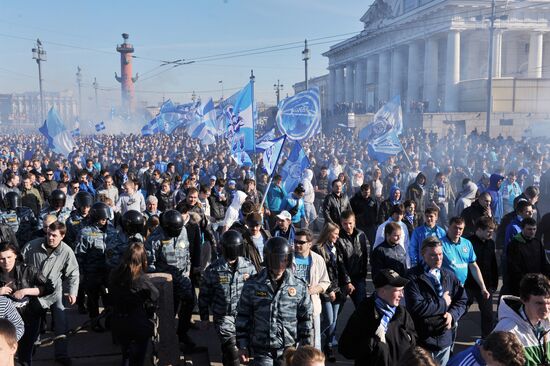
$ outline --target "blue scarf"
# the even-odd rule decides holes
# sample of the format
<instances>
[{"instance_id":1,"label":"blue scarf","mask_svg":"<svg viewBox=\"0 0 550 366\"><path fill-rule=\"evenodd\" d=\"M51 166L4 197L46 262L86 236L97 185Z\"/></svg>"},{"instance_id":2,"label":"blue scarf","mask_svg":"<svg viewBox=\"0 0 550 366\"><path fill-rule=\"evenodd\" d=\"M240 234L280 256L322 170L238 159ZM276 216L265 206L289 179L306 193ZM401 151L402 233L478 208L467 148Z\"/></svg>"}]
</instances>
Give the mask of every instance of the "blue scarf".
<instances>
[{"instance_id":1,"label":"blue scarf","mask_svg":"<svg viewBox=\"0 0 550 366\"><path fill-rule=\"evenodd\" d=\"M407 211L405 214L405 217L411 225L414 225L414 216L413 214L409 214Z\"/></svg>"},{"instance_id":2,"label":"blue scarf","mask_svg":"<svg viewBox=\"0 0 550 366\"><path fill-rule=\"evenodd\" d=\"M440 269L434 268L435 269L431 269L424 263L422 263L425 272L427 276L432 282L437 293L439 297L443 297L443 292L444 294L443 288L441 284L441 273Z\"/></svg>"},{"instance_id":3,"label":"blue scarf","mask_svg":"<svg viewBox=\"0 0 550 366\"><path fill-rule=\"evenodd\" d=\"M335 248L333 243L327 242L325 245L325 249L329 256L330 261L333 265L335 264L337 259L336 256L336 251L333 249Z\"/></svg>"},{"instance_id":4,"label":"blue scarf","mask_svg":"<svg viewBox=\"0 0 550 366\"><path fill-rule=\"evenodd\" d=\"M391 306L385 301L376 295L375 296L375 307L381 316L381 325L383 325L385 331L387 332L388 325L391 320L395 314L396 310L397 307Z\"/></svg>"}]
</instances>

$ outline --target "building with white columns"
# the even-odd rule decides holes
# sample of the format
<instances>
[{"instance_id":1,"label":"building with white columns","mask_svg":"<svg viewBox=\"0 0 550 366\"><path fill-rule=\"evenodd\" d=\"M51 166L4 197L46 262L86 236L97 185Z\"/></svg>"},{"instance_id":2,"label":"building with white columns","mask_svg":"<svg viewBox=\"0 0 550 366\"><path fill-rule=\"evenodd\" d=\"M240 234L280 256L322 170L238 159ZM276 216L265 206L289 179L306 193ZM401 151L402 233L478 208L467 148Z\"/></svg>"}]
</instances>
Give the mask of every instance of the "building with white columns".
<instances>
[{"instance_id":1,"label":"building with white columns","mask_svg":"<svg viewBox=\"0 0 550 366\"><path fill-rule=\"evenodd\" d=\"M323 54L329 61L325 103L323 109L331 111L339 104L360 104L375 110L382 103L400 94L406 112L414 102L423 102L424 112L446 113L447 119L458 113L460 118L468 120L463 114L469 112L486 112L489 47L489 18L491 14L491 0L375 0L360 20L365 26L359 34L332 46ZM493 64L493 112L498 113L542 113L545 117L550 111L550 0L496 0Z\"/></svg>"}]
</instances>

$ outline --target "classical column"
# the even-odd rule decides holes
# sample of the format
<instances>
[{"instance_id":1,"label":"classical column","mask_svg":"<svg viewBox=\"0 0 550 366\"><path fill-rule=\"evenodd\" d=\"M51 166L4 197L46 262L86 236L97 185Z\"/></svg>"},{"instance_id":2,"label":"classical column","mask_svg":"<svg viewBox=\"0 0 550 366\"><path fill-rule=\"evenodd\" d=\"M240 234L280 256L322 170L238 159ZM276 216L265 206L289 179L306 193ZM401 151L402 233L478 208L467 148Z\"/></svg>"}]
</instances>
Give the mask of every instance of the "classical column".
<instances>
[{"instance_id":1,"label":"classical column","mask_svg":"<svg viewBox=\"0 0 550 366\"><path fill-rule=\"evenodd\" d=\"M543 41L543 32L532 32L530 36L529 50L528 67L528 77L533 78L542 78Z\"/></svg>"},{"instance_id":2,"label":"classical column","mask_svg":"<svg viewBox=\"0 0 550 366\"><path fill-rule=\"evenodd\" d=\"M428 102L428 112L437 111L438 87L438 40L432 36L425 41L424 77L424 96L423 100Z\"/></svg>"},{"instance_id":3,"label":"classical column","mask_svg":"<svg viewBox=\"0 0 550 366\"><path fill-rule=\"evenodd\" d=\"M369 56L366 61L366 83L369 84L374 84L377 82L376 77L376 55L372 55L374 56Z\"/></svg>"},{"instance_id":4,"label":"classical column","mask_svg":"<svg viewBox=\"0 0 550 366\"><path fill-rule=\"evenodd\" d=\"M397 47L393 49L392 56L391 64L392 68L391 73L391 86L390 99L398 95L402 97L402 92L403 68L404 70L403 63L403 54L401 50Z\"/></svg>"},{"instance_id":5,"label":"classical column","mask_svg":"<svg viewBox=\"0 0 550 366\"><path fill-rule=\"evenodd\" d=\"M445 90L445 111L449 112L458 110L458 83L460 80L460 32L457 30L450 30L447 39L447 49Z\"/></svg>"},{"instance_id":6,"label":"classical column","mask_svg":"<svg viewBox=\"0 0 550 366\"><path fill-rule=\"evenodd\" d=\"M420 97L419 93L420 71L420 44L416 41L409 44L408 69L407 74L407 97L408 101L419 101Z\"/></svg>"},{"instance_id":7,"label":"classical column","mask_svg":"<svg viewBox=\"0 0 550 366\"><path fill-rule=\"evenodd\" d=\"M345 97L344 101L348 103L350 103L354 102L354 72L355 64L353 63L348 63L347 65L346 63L345 82Z\"/></svg>"},{"instance_id":8,"label":"classical column","mask_svg":"<svg viewBox=\"0 0 550 366\"><path fill-rule=\"evenodd\" d=\"M328 97L328 110L332 111L334 108L336 97L336 71L334 67L330 67L329 70L329 76Z\"/></svg>"},{"instance_id":9,"label":"classical column","mask_svg":"<svg viewBox=\"0 0 550 366\"><path fill-rule=\"evenodd\" d=\"M467 80L473 79L477 79L481 77L480 72L480 59L483 55L480 48L480 35L478 31L469 32L469 36L464 38L465 42L466 56L463 78Z\"/></svg>"},{"instance_id":10,"label":"classical column","mask_svg":"<svg viewBox=\"0 0 550 366\"><path fill-rule=\"evenodd\" d=\"M379 63L378 86L378 101L387 102L389 98L389 87L390 79L389 81L390 71L390 67L389 63L390 59L390 55L389 51L384 51L379 54Z\"/></svg>"},{"instance_id":11,"label":"classical column","mask_svg":"<svg viewBox=\"0 0 550 366\"><path fill-rule=\"evenodd\" d=\"M340 103L344 102L344 82L345 84L344 75L344 68L343 66L340 66L336 67L336 77L335 86L336 84L335 101L336 103Z\"/></svg>"},{"instance_id":12,"label":"classical column","mask_svg":"<svg viewBox=\"0 0 550 366\"><path fill-rule=\"evenodd\" d=\"M366 100L365 94L366 90L366 71L365 73L366 64L365 60L358 60L356 64L355 70L354 101L365 104Z\"/></svg>"},{"instance_id":13,"label":"classical column","mask_svg":"<svg viewBox=\"0 0 550 366\"><path fill-rule=\"evenodd\" d=\"M502 48L503 46L502 41L503 35L501 30L496 30L494 34L493 49L494 53L493 54L493 78L502 78Z\"/></svg>"}]
</instances>

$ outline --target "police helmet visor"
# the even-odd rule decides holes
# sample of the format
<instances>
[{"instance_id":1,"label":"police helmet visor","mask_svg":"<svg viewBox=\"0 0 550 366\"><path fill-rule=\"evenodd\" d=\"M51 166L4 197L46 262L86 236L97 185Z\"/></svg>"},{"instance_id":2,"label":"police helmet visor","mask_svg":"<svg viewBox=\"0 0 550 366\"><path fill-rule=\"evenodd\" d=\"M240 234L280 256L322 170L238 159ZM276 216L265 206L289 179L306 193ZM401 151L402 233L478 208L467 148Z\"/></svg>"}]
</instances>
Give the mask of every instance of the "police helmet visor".
<instances>
[{"instance_id":1,"label":"police helmet visor","mask_svg":"<svg viewBox=\"0 0 550 366\"><path fill-rule=\"evenodd\" d=\"M236 260L239 256L243 256L243 248L242 244L235 244L231 245L224 245L222 248L222 252L226 260L231 260L229 261Z\"/></svg>"},{"instance_id":2,"label":"police helmet visor","mask_svg":"<svg viewBox=\"0 0 550 366\"><path fill-rule=\"evenodd\" d=\"M266 266L268 269L276 271L280 270L284 270L289 267L292 261L292 255L290 254L268 253L270 254L266 254L264 258Z\"/></svg>"}]
</instances>

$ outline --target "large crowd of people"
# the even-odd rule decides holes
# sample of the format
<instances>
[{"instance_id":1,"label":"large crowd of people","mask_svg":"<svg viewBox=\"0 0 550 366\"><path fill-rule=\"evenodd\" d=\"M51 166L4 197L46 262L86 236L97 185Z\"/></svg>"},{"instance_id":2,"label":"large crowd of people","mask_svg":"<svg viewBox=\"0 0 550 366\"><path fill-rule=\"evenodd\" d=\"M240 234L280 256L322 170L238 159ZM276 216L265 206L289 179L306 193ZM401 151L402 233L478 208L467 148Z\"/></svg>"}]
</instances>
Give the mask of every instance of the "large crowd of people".
<instances>
[{"instance_id":1,"label":"large crowd of people","mask_svg":"<svg viewBox=\"0 0 550 366\"><path fill-rule=\"evenodd\" d=\"M335 361L336 350L359 365L478 365L546 365L550 356L546 334L550 329L550 266L546 253L550 248L550 144L543 140L491 139L475 131L465 137L450 129L445 137L421 130L408 130L401 138L404 152L380 162L369 155L365 143L347 131L337 130L301 142L310 162L300 182L287 191L284 176L266 174L260 154L252 155L253 163L238 166L223 138L208 147L178 132L171 135L97 135L78 138L74 150L66 156L54 153L40 135L0 134L0 318L9 319L10 326L0 322L0 338L13 345L12 325L16 331L18 362L31 366L33 347L49 310L56 336L68 330L66 309L73 305L90 318L92 331L111 330L121 348L124 363L142 365L153 330L150 319L155 312L159 294L146 273L162 272L172 274L177 333L182 352L194 352L201 340L189 336L193 308L198 307L200 330L213 325L219 337L224 366L251 362L255 365L309 364L314 365ZM460 320L474 302L478 303L481 317L477 334L482 341L460 353L452 353ZM61 365L72 365L66 337L55 341L55 361ZM337 330L338 318L348 297L355 308L341 335ZM500 296L498 315L493 312L495 296ZM284 164L292 145L287 145L280 164ZM107 316L100 316L100 308L108 309Z\"/></svg>"}]
</instances>

